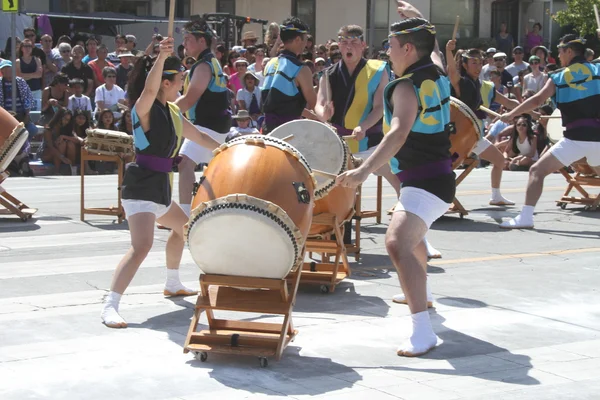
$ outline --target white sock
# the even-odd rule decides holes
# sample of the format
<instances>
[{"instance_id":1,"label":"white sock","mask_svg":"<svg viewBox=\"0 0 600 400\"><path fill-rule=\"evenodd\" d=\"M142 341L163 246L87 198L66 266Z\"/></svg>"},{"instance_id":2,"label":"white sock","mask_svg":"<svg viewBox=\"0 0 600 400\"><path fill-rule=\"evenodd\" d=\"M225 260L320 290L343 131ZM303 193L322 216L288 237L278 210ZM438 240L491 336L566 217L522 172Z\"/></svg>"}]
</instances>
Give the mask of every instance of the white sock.
<instances>
[{"instance_id":1,"label":"white sock","mask_svg":"<svg viewBox=\"0 0 600 400\"><path fill-rule=\"evenodd\" d=\"M500 226L507 229L520 229L533 228L534 224L533 217L534 210L534 206L524 206L520 214L516 217L510 220L503 222Z\"/></svg>"},{"instance_id":2,"label":"white sock","mask_svg":"<svg viewBox=\"0 0 600 400\"><path fill-rule=\"evenodd\" d=\"M413 332L410 338L397 349L397 354L401 356L407 356L412 357L421 355L426 353L440 343L442 342L435 334L431 325L429 314L426 310L415 314L411 314Z\"/></svg>"},{"instance_id":3,"label":"white sock","mask_svg":"<svg viewBox=\"0 0 600 400\"><path fill-rule=\"evenodd\" d=\"M127 324L123 318L118 314L119 303L122 295L118 293L111 291L106 298L101 313L101 318L105 325L109 327L116 328L123 328L127 326Z\"/></svg>"},{"instance_id":4,"label":"white sock","mask_svg":"<svg viewBox=\"0 0 600 400\"><path fill-rule=\"evenodd\" d=\"M492 188L492 199L498 199L502 198L502 196L499 188Z\"/></svg>"},{"instance_id":5,"label":"white sock","mask_svg":"<svg viewBox=\"0 0 600 400\"><path fill-rule=\"evenodd\" d=\"M530 206L527 205L523 206L520 216L526 221L528 221L533 222L534 206Z\"/></svg>"},{"instance_id":6,"label":"white sock","mask_svg":"<svg viewBox=\"0 0 600 400\"><path fill-rule=\"evenodd\" d=\"M181 283L179 275L179 269L167 269L167 286L169 286L169 284L179 284Z\"/></svg>"},{"instance_id":7,"label":"white sock","mask_svg":"<svg viewBox=\"0 0 600 400\"><path fill-rule=\"evenodd\" d=\"M189 217L191 213L191 204L180 204L180 206L182 209L186 214Z\"/></svg>"},{"instance_id":8,"label":"white sock","mask_svg":"<svg viewBox=\"0 0 600 400\"><path fill-rule=\"evenodd\" d=\"M179 295L190 294L196 294L197 291L188 288L181 283L179 275L179 269L167 269L167 280L165 286L165 292L168 292L168 294L173 295L179 293Z\"/></svg>"},{"instance_id":9,"label":"white sock","mask_svg":"<svg viewBox=\"0 0 600 400\"><path fill-rule=\"evenodd\" d=\"M401 303L406 304L406 297L404 293L403 293L398 294L393 296L393 301L397 303ZM433 302L433 298L432 293L430 287L429 281L427 278L426 287L427 302Z\"/></svg>"},{"instance_id":10,"label":"white sock","mask_svg":"<svg viewBox=\"0 0 600 400\"><path fill-rule=\"evenodd\" d=\"M423 239L426 246L427 256L429 258L441 258L442 256L440 252L432 246L431 246L426 237Z\"/></svg>"}]
</instances>

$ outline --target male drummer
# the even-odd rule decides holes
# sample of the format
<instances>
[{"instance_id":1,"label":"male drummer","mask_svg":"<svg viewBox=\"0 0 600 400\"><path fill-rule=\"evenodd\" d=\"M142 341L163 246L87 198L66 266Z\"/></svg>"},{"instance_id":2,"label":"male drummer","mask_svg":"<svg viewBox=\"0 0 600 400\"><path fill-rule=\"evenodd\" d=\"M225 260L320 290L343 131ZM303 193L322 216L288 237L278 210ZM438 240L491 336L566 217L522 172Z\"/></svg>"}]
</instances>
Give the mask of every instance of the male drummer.
<instances>
[{"instance_id":1,"label":"male drummer","mask_svg":"<svg viewBox=\"0 0 600 400\"><path fill-rule=\"evenodd\" d=\"M600 98L600 64L587 62L584 57L585 49L585 41L572 33L560 39L558 49L560 62L564 67L551 74L543 89L516 108L502 117L505 122L511 122L514 117L535 109L543 104L551 96L561 113L563 125L566 129L563 138L546 152L530 169L525 205L517 217L504 222L499 226L506 229L530 229L534 227L533 215L535 207L542 193L544 180L546 176L587 156L587 162L594 170L596 174L600 174L600 109L598 105Z\"/></svg>"},{"instance_id":2,"label":"male drummer","mask_svg":"<svg viewBox=\"0 0 600 400\"><path fill-rule=\"evenodd\" d=\"M182 112L187 112L187 117L202 131L207 133L220 143L224 143L231 126L231 115L229 111L228 90L220 64L211 52L211 45L214 38L213 32L203 20L197 20L186 23L183 43L187 56L193 57L198 61L191 67L184 84L184 94L176 102ZM195 168L200 163L208 163L212 158L212 152L189 140L185 139L180 151L182 159L178 167L179 171L179 196L181 208L190 216L191 211L192 192L195 180Z\"/></svg>"},{"instance_id":3,"label":"male drummer","mask_svg":"<svg viewBox=\"0 0 600 400\"><path fill-rule=\"evenodd\" d=\"M278 57L270 60L264 70L265 81L262 87L261 96L265 117L263 128L263 133L268 133L284 123L301 118L306 108L312 110L316 103L316 94L313 87L313 79L311 70L298 57L303 52L307 42L308 26L295 16L285 20L280 27L280 38L285 48Z\"/></svg>"},{"instance_id":4,"label":"male drummer","mask_svg":"<svg viewBox=\"0 0 600 400\"><path fill-rule=\"evenodd\" d=\"M401 173L402 191L386 235L386 247L396 269L412 315L412 334L409 340L398 348L397 354L401 356L418 356L426 353L438 344L438 339L432 328L427 308L426 283L426 251L423 239L431 224L445 213L453 200L456 187L450 152L449 126L450 122L450 83L442 73L443 67L436 39L435 27L422 17L420 12L407 2L398 1L398 12L407 19L391 25L389 55L395 72L400 78L388 84L384 92L384 127L385 137L370 157L358 168L344 173L338 177L337 184L352 187L358 186L371 174L391 159L392 171Z\"/></svg>"}]
</instances>

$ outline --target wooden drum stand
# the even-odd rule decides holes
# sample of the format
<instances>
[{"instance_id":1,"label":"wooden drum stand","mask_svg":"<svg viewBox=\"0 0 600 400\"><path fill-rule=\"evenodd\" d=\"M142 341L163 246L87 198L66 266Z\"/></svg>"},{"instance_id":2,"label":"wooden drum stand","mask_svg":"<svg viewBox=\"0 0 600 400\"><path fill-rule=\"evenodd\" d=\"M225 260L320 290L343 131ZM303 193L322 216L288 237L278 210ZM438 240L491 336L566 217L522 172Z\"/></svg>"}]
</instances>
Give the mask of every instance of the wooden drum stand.
<instances>
[{"instance_id":1,"label":"wooden drum stand","mask_svg":"<svg viewBox=\"0 0 600 400\"><path fill-rule=\"evenodd\" d=\"M349 245L345 248L348 254L353 254L355 261L360 261L360 238L361 222L363 219L376 218L377 224L380 224L382 220L382 191L383 181L381 176L377 176L377 185L376 210L368 211L362 211L362 184L358 187L356 200L355 213L353 219L355 222L355 241L354 245Z\"/></svg>"},{"instance_id":2,"label":"wooden drum stand","mask_svg":"<svg viewBox=\"0 0 600 400\"><path fill-rule=\"evenodd\" d=\"M585 205L585 210L597 210L600 205L600 194L598 195L589 194L582 186L600 187L600 176L596 175L594 170L592 169L585 163L578 162L573 164L572 166L575 171L574 175L569 174L566 168L561 168L560 173L564 176L567 181L568 185L561 199L557 201L557 205L563 209L566 209L566 204L581 204ZM582 197L571 196L571 192L575 190L580 193Z\"/></svg>"},{"instance_id":3,"label":"wooden drum stand","mask_svg":"<svg viewBox=\"0 0 600 400\"><path fill-rule=\"evenodd\" d=\"M479 162L477 159L471 158L466 158L461 164L467 166L456 179L456 187L458 187L471 172L478 166ZM468 215L468 212L457 198L455 197L450 208L445 214L459 214L460 218L463 219L465 215Z\"/></svg>"},{"instance_id":4,"label":"wooden drum stand","mask_svg":"<svg viewBox=\"0 0 600 400\"><path fill-rule=\"evenodd\" d=\"M22 202L11 195L0 185L0 205L4 208L0 210L0 215L16 215L24 222L31 218L33 214L37 213L37 209L30 208ZM0 172L0 184L8 177L8 173L4 172Z\"/></svg>"}]
</instances>

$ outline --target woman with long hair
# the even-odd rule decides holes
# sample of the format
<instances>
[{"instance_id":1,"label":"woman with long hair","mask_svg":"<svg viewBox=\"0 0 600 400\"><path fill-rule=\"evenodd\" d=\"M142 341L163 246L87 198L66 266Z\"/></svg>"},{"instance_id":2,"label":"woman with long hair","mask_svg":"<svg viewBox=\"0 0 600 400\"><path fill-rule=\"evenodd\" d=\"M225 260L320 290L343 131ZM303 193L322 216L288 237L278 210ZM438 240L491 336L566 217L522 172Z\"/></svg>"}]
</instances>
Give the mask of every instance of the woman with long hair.
<instances>
[{"instance_id":1,"label":"woman with long hair","mask_svg":"<svg viewBox=\"0 0 600 400\"><path fill-rule=\"evenodd\" d=\"M532 125L531 116L527 114L523 114L515 121L514 128L507 154L508 164L509 171L528 171L531 166L538 160L539 156L537 146L537 139Z\"/></svg>"},{"instance_id":2,"label":"woman with long hair","mask_svg":"<svg viewBox=\"0 0 600 400\"><path fill-rule=\"evenodd\" d=\"M104 109L98 113L97 118L97 129L103 129L117 131L116 123L115 120L114 115L112 111L108 109Z\"/></svg>"},{"instance_id":3,"label":"woman with long hair","mask_svg":"<svg viewBox=\"0 0 600 400\"><path fill-rule=\"evenodd\" d=\"M40 159L44 162L53 163L55 167L55 173L58 174L63 163L71 166L75 165L77 156L77 150L76 145L77 141L73 134L73 118L71 111L61 106L56 112L54 116L47 126L45 130L40 152Z\"/></svg>"},{"instance_id":4,"label":"woman with long hair","mask_svg":"<svg viewBox=\"0 0 600 400\"><path fill-rule=\"evenodd\" d=\"M25 39L18 50L16 62L16 67L17 75L25 79L29 87L36 102L35 111L40 109L42 96L42 87L43 67L40 59L33 55L33 48L34 44L28 39Z\"/></svg>"},{"instance_id":5,"label":"woman with long hair","mask_svg":"<svg viewBox=\"0 0 600 400\"><path fill-rule=\"evenodd\" d=\"M120 132L126 133L130 135L133 135L133 127L131 111L132 110L128 109L123 112L123 113L118 126Z\"/></svg>"},{"instance_id":6,"label":"woman with long hair","mask_svg":"<svg viewBox=\"0 0 600 400\"><path fill-rule=\"evenodd\" d=\"M156 221L171 230L166 246L166 258L167 276L164 292L164 296L185 296L197 294L194 290L189 289L182 284L179 277L179 267L184 247L183 225L189 221L187 215L172 198L171 174L184 137L214 151L220 144L206 134L200 131L185 118L174 103L183 84L182 61L171 55L174 49L174 38L167 38L160 42L160 54L154 59L146 55L137 60L128 82L128 97L132 104L133 133L136 153L136 161L127 165L122 188L123 207L128 221L131 238L131 248L120 262L113 277L110 291L102 308L101 318L106 327L123 328L128 325L118 312L120 299L152 247Z\"/></svg>"}]
</instances>

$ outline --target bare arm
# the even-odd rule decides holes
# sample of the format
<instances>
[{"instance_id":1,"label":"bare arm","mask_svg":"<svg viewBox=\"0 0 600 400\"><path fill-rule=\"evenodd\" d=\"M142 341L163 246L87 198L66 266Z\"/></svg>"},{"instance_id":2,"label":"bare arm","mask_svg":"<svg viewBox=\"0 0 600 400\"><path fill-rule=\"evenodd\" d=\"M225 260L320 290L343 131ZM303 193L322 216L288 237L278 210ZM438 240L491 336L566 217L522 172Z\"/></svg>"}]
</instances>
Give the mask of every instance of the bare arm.
<instances>
[{"instance_id":1,"label":"bare arm","mask_svg":"<svg viewBox=\"0 0 600 400\"><path fill-rule=\"evenodd\" d=\"M502 120L505 122L509 122L513 120L515 116L530 112L539 107L549 98L554 95L556 89L554 83L552 79L548 79L543 89L533 96L528 99L510 112L503 115Z\"/></svg>"},{"instance_id":2,"label":"bare arm","mask_svg":"<svg viewBox=\"0 0 600 400\"><path fill-rule=\"evenodd\" d=\"M26 80L34 79L38 78L42 78L43 74L43 70L41 62L39 58L35 57L33 57L36 63L36 72L32 73L23 73L21 69L21 64L19 59L16 60L17 77L18 76L19 76Z\"/></svg>"},{"instance_id":3,"label":"bare arm","mask_svg":"<svg viewBox=\"0 0 600 400\"><path fill-rule=\"evenodd\" d=\"M458 70L454 61L453 51L456 46L456 40L451 40L446 44L446 49L447 69L448 77L457 95L460 96L460 74Z\"/></svg>"},{"instance_id":4,"label":"bare arm","mask_svg":"<svg viewBox=\"0 0 600 400\"><path fill-rule=\"evenodd\" d=\"M195 127L190 121L183 117L183 136L188 139L193 141L199 145L213 151L221 145L217 141L204 132Z\"/></svg>"},{"instance_id":5,"label":"bare arm","mask_svg":"<svg viewBox=\"0 0 600 400\"><path fill-rule=\"evenodd\" d=\"M513 99L510 99L504 95L498 92L496 92L495 97L495 101L500 104L506 108L510 110L517 108L520 105L518 101Z\"/></svg>"},{"instance_id":6,"label":"bare arm","mask_svg":"<svg viewBox=\"0 0 600 400\"><path fill-rule=\"evenodd\" d=\"M211 76L211 72L210 68L205 62L196 67L196 69L188 86L186 93L178 98L175 103L180 108L182 112L186 112L196 104L207 88L210 82Z\"/></svg>"},{"instance_id":7,"label":"bare arm","mask_svg":"<svg viewBox=\"0 0 600 400\"><path fill-rule=\"evenodd\" d=\"M312 74L310 70L307 66L303 66L300 71L295 81L298 83L299 88L307 102L306 108L310 110L314 109L317 102L317 95L314 90L313 85L312 78Z\"/></svg>"}]
</instances>

